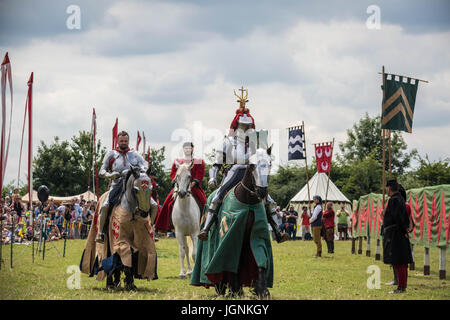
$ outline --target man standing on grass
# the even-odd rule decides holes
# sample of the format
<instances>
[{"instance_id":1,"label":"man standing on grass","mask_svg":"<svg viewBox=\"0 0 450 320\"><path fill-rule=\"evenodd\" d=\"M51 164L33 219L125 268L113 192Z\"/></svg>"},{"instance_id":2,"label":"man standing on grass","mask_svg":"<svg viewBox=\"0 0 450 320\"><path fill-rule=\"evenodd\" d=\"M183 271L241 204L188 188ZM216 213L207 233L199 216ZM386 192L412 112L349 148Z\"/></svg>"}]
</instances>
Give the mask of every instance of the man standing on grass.
<instances>
[{"instance_id":1,"label":"man standing on grass","mask_svg":"<svg viewBox=\"0 0 450 320\"><path fill-rule=\"evenodd\" d=\"M316 258L317 257L321 257L322 248L321 241L322 218L322 199L319 195L315 195L313 198L315 205L312 216L310 220L310 222L313 234L313 239L316 244L317 248Z\"/></svg>"},{"instance_id":2,"label":"man standing on grass","mask_svg":"<svg viewBox=\"0 0 450 320\"><path fill-rule=\"evenodd\" d=\"M345 210L345 204L343 203L342 202L341 207L337 212L338 222L338 228L339 240L347 240L348 238L348 224L347 220L348 218L348 214Z\"/></svg>"},{"instance_id":3,"label":"man standing on grass","mask_svg":"<svg viewBox=\"0 0 450 320\"><path fill-rule=\"evenodd\" d=\"M382 230L383 242L383 259L385 264L390 264L394 265L398 278L398 287L396 290L389 292L395 294L405 292L407 287L408 265L412 260L411 248L408 233L410 223L406 208L405 201L399 193L399 183L394 179L388 180L386 185L388 195L390 196L384 215Z\"/></svg>"},{"instance_id":4,"label":"man standing on grass","mask_svg":"<svg viewBox=\"0 0 450 320\"><path fill-rule=\"evenodd\" d=\"M290 210L287 212L287 216L286 217L288 226L287 228L287 232L291 238L289 239L293 241L296 240L296 232L297 226L298 212L294 210L294 206L290 206Z\"/></svg>"}]
</instances>

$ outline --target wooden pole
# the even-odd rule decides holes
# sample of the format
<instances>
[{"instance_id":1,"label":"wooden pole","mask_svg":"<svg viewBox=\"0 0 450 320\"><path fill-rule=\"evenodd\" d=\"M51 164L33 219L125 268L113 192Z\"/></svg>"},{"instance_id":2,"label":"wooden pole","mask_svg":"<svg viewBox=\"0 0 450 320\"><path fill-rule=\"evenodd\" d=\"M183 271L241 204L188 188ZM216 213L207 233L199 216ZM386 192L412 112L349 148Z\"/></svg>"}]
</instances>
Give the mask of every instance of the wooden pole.
<instances>
[{"instance_id":1,"label":"wooden pole","mask_svg":"<svg viewBox=\"0 0 450 320\"><path fill-rule=\"evenodd\" d=\"M11 244L10 261L10 267L13 268L13 249L15 238L15 234L14 236L15 230L15 225L14 216L12 216L11 223L12 221L11 228Z\"/></svg>"},{"instance_id":2,"label":"wooden pole","mask_svg":"<svg viewBox=\"0 0 450 320\"><path fill-rule=\"evenodd\" d=\"M376 246L376 251L375 260L380 260L381 258L380 249L381 245L380 247L380 241L381 243L380 239L377 239Z\"/></svg>"},{"instance_id":3,"label":"wooden pole","mask_svg":"<svg viewBox=\"0 0 450 320\"><path fill-rule=\"evenodd\" d=\"M3 262L2 253L3 239L2 241L3 237L1 234L0 239L0 271L1 269L2 264ZM3 220L0 220L0 229L2 233L3 231ZM0 208L0 213L1 211L3 216L3 211L2 213L3 208Z\"/></svg>"},{"instance_id":4,"label":"wooden pole","mask_svg":"<svg viewBox=\"0 0 450 320\"><path fill-rule=\"evenodd\" d=\"M362 247L363 237L359 237L358 252L358 254L362 254Z\"/></svg>"},{"instance_id":5,"label":"wooden pole","mask_svg":"<svg viewBox=\"0 0 450 320\"><path fill-rule=\"evenodd\" d=\"M411 244L411 250L412 258L413 262L411 264L410 262L409 269L411 270L415 270L415 263L414 248L414 244Z\"/></svg>"},{"instance_id":6,"label":"wooden pole","mask_svg":"<svg viewBox=\"0 0 450 320\"><path fill-rule=\"evenodd\" d=\"M430 263L429 248L424 248L424 275L430 275Z\"/></svg>"},{"instance_id":7,"label":"wooden pole","mask_svg":"<svg viewBox=\"0 0 450 320\"><path fill-rule=\"evenodd\" d=\"M310 215L311 213L311 205L310 194L309 181L308 166L307 162L306 143L306 136L305 132L304 121L302 121L302 128L304 139L304 145L305 159L306 171L305 169L306 174L306 178L308 194L308 204Z\"/></svg>"},{"instance_id":8,"label":"wooden pole","mask_svg":"<svg viewBox=\"0 0 450 320\"><path fill-rule=\"evenodd\" d=\"M428 81L415 78L414 78L407 76L392 74L388 74L388 75L401 77L408 78L419 81L426 83L430 83ZM383 67L383 75L385 74L384 71L384 65ZM378 74L382 74L382 73L379 72Z\"/></svg>"},{"instance_id":9,"label":"wooden pole","mask_svg":"<svg viewBox=\"0 0 450 320\"><path fill-rule=\"evenodd\" d=\"M389 167L389 179L392 179L392 161L391 144L391 130L387 130L388 136L388 149Z\"/></svg>"},{"instance_id":10,"label":"wooden pole","mask_svg":"<svg viewBox=\"0 0 450 320\"><path fill-rule=\"evenodd\" d=\"M384 217L385 201L385 186L386 182L385 171L385 130L381 128L382 144L382 192L383 196L382 213L382 220ZM385 70L383 65L382 70L382 79L383 97L382 106L385 99Z\"/></svg>"},{"instance_id":11,"label":"wooden pole","mask_svg":"<svg viewBox=\"0 0 450 320\"><path fill-rule=\"evenodd\" d=\"M328 174L327 186L325 200L325 207L327 203L327 199L329 187L330 176L331 170L331 162L333 161L330 161L330 166ZM332 146L332 153L333 155L334 144L335 140L333 137ZM332 155L330 156L332 157Z\"/></svg>"},{"instance_id":12,"label":"wooden pole","mask_svg":"<svg viewBox=\"0 0 450 320\"><path fill-rule=\"evenodd\" d=\"M440 248L440 262L439 275L439 279L441 280L446 279L446 248Z\"/></svg>"}]
</instances>

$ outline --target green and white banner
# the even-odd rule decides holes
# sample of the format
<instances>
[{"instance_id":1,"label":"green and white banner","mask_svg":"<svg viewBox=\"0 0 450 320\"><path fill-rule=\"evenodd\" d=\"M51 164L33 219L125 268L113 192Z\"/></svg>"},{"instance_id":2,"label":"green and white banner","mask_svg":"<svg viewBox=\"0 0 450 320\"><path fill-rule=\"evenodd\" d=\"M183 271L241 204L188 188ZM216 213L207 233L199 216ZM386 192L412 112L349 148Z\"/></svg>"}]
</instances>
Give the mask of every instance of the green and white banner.
<instances>
[{"instance_id":1,"label":"green and white banner","mask_svg":"<svg viewBox=\"0 0 450 320\"><path fill-rule=\"evenodd\" d=\"M412 129L414 110L418 85L418 80L407 78L405 83L405 78L401 76L390 75L392 79L388 80L388 74L384 74L384 98L382 108L381 128L384 129L405 131L411 133ZM394 79L399 76L399 81Z\"/></svg>"}]
</instances>

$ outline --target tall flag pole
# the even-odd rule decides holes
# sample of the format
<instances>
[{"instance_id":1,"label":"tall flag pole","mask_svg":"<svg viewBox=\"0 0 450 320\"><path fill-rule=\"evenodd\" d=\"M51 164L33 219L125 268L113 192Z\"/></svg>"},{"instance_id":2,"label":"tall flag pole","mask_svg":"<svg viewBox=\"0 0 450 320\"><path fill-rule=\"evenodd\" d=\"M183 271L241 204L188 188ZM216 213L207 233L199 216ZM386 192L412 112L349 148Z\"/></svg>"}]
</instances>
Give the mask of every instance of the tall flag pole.
<instances>
[{"instance_id":1,"label":"tall flag pole","mask_svg":"<svg viewBox=\"0 0 450 320\"><path fill-rule=\"evenodd\" d=\"M116 118L116 121L112 131L112 148L114 151L117 147L117 143L118 127L118 118Z\"/></svg>"},{"instance_id":2,"label":"tall flag pole","mask_svg":"<svg viewBox=\"0 0 450 320\"><path fill-rule=\"evenodd\" d=\"M137 137L136 150L138 153L139 147L141 140L140 132L138 130L137 133Z\"/></svg>"},{"instance_id":3,"label":"tall flag pole","mask_svg":"<svg viewBox=\"0 0 450 320\"><path fill-rule=\"evenodd\" d=\"M7 160L8 156L10 139L12 119L13 103L13 96L12 77L11 66L9 58L8 53L6 53L1 65L1 86L2 122L1 131L0 154L0 191L2 190L6 168ZM10 107L9 124L8 137L6 140L6 90L7 82L9 82L10 96Z\"/></svg>"},{"instance_id":4,"label":"tall flag pole","mask_svg":"<svg viewBox=\"0 0 450 320\"><path fill-rule=\"evenodd\" d=\"M33 180L32 159L33 161L32 152L32 131L33 133L32 126L32 98L33 76L33 72L32 72L29 79L28 84L27 82L28 88L27 100L28 106L28 115L29 133L28 138L29 142L28 149L28 184L29 204L31 219L32 234L33 236L32 243L33 243L32 248L32 260L34 264L34 241L33 241L34 237L34 212L32 204L33 202Z\"/></svg>"},{"instance_id":5,"label":"tall flag pole","mask_svg":"<svg viewBox=\"0 0 450 320\"><path fill-rule=\"evenodd\" d=\"M306 141L304 124L303 120L301 126L292 127L288 128L289 132L288 156L288 160L305 160L306 170L305 169L306 175L306 180L308 192L308 203L309 209L311 209L310 196L309 180L307 160L306 149Z\"/></svg>"},{"instance_id":6,"label":"tall flag pole","mask_svg":"<svg viewBox=\"0 0 450 320\"><path fill-rule=\"evenodd\" d=\"M306 175L308 194L308 204L310 212L311 214L311 203L309 181L308 166L307 162L306 145L306 135L305 130L304 121L302 121L303 137L304 144L305 162L306 170Z\"/></svg>"},{"instance_id":7,"label":"tall flag pole","mask_svg":"<svg viewBox=\"0 0 450 320\"><path fill-rule=\"evenodd\" d=\"M24 119L23 123L22 132L21 142L19 156L18 177L17 175L17 188L19 188L20 181L21 165L22 154L24 137L25 130L26 124L27 115L28 105L28 99L26 99L24 115Z\"/></svg>"},{"instance_id":8,"label":"tall flag pole","mask_svg":"<svg viewBox=\"0 0 450 320\"><path fill-rule=\"evenodd\" d=\"M389 177L392 178L391 134L391 130L412 133L413 118L418 87L419 82L429 83L427 81L407 76L385 73L385 69L382 65L382 88L383 94L381 120L381 130L385 129L384 135L382 132L383 140L387 134L388 141L389 163ZM385 178L383 178L383 190L385 186ZM383 161L383 171L385 167L385 163ZM385 151L383 148L383 154Z\"/></svg>"},{"instance_id":9,"label":"tall flag pole","mask_svg":"<svg viewBox=\"0 0 450 320\"><path fill-rule=\"evenodd\" d=\"M94 143L93 131L94 123L94 114L93 114L91 123L90 140L90 146L92 151L92 155L89 163L88 180L88 185L87 183L88 189L90 192L91 174L92 173L93 182L94 180L94 173L90 170L93 168L94 162L93 163ZM93 190L95 190L95 186L94 185Z\"/></svg>"},{"instance_id":10,"label":"tall flag pole","mask_svg":"<svg viewBox=\"0 0 450 320\"><path fill-rule=\"evenodd\" d=\"M92 122L93 152L93 173L92 171L93 179L93 191L96 195L98 202L98 187L99 189L98 182L98 170L96 158L97 154L96 143L96 115L95 108L93 108Z\"/></svg>"},{"instance_id":11,"label":"tall flag pole","mask_svg":"<svg viewBox=\"0 0 450 320\"><path fill-rule=\"evenodd\" d=\"M328 178L327 182L327 186L325 200L325 204L326 204L328 200L327 196L328 198L329 183L330 179L331 167L332 161L332 157L334 146L335 139L333 138L332 144L331 147L331 154L329 162Z\"/></svg>"}]
</instances>

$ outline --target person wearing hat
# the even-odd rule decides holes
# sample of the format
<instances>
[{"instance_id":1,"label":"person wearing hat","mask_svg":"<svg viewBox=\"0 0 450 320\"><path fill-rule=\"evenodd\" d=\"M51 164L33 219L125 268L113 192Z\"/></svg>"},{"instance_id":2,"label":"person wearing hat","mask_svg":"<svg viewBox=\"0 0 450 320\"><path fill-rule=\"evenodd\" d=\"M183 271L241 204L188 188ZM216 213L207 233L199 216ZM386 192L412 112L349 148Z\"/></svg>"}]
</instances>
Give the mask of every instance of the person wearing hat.
<instances>
[{"instance_id":1,"label":"person wearing hat","mask_svg":"<svg viewBox=\"0 0 450 320\"><path fill-rule=\"evenodd\" d=\"M317 248L316 257L321 257L322 249L321 239L322 219L322 198L318 195L314 195L313 200L315 205L312 216L311 217L310 222L313 234L313 239L316 244Z\"/></svg>"},{"instance_id":2,"label":"person wearing hat","mask_svg":"<svg viewBox=\"0 0 450 320\"><path fill-rule=\"evenodd\" d=\"M191 193L196 200L200 208L200 212L202 212L206 202L206 196L201 186L205 172L205 162L200 158L193 158L194 146L192 142L185 142L183 145L184 158L179 158L174 161L171 170L170 177L173 184L177 174L178 166L185 163L193 163L191 170ZM175 200L173 196L173 188L166 198L160 212L155 221L155 230L169 231L174 229L171 218L173 207Z\"/></svg>"},{"instance_id":3,"label":"person wearing hat","mask_svg":"<svg viewBox=\"0 0 450 320\"><path fill-rule=\"evenodd\" d=\"M408 271L408 264L412 262L412 256L410 243L408 233L410 226L410 222L405 203L405 201L399 192L400 188L398 182L394 179L389 179L386 184L387 192L390 197L384 215L382 228L383 244L383 262L394 266L398 279L398 286L396 290L389 292L395 294L406 292Z\"/></svg>"}]
</instances>

